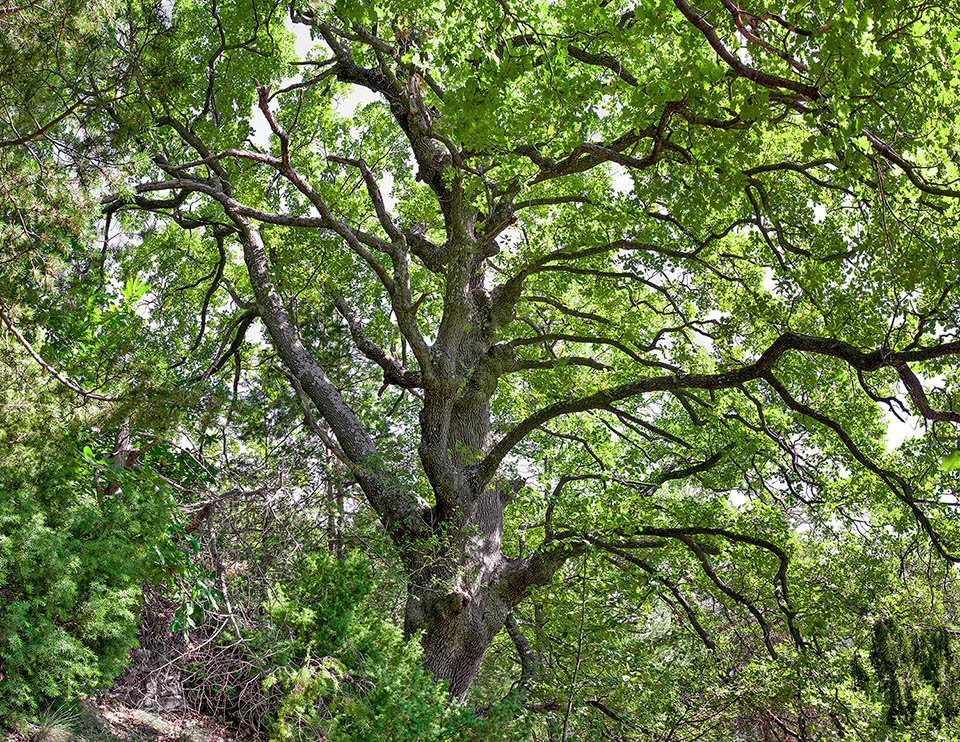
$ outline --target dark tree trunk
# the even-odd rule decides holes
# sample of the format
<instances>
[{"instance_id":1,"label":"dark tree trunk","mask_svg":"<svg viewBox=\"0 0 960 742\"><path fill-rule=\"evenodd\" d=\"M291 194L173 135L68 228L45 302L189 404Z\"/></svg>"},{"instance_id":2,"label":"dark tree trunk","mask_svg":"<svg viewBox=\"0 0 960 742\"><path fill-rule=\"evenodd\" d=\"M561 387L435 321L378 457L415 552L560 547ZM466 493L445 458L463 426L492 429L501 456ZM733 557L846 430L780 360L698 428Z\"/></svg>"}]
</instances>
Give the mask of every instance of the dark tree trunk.
<instances>
[{"instance_id":1,"label":"dark tree trunk","mask_svg":"<svg viewBox=\"0 0 960 742\"><path fill-rule=\"evenodd\" d=\"M437 562L437 553L421 555L411 567L413 582L410 587L405 617L405 630L409 636L421 631L426 667L439 679L448 681L451 695L462 697L471 686L482 657L512 608L498 591L496 581L506 562L501 550L506 498L497 486L488 486L478 493L465 480L456 494L452 513L449 504L439 503L433 510L437 520L453 525L444 550L449 556ZM479 453L486 453L490 440L489 400L480 395L473 395L473 399L458 399L454 404L450 420L449 459L461 468Z\"/></svg>"},{"instance_id":2,"label":"dark tree trunk","mask_svg":"<svg viewBox=\"0 0 960 742\"><path fill-rule=\"evenodd\" d=\"M480 663L491 642L503 625L511 609L495 590L481 590L473 600L460 602L451 601L445 606L446 610L437 611L428 623L422 641L424 652L425 666L439 679L448 681L450 694L460 698L467 692L473 682Z\"/></svg>"}]
</instances>

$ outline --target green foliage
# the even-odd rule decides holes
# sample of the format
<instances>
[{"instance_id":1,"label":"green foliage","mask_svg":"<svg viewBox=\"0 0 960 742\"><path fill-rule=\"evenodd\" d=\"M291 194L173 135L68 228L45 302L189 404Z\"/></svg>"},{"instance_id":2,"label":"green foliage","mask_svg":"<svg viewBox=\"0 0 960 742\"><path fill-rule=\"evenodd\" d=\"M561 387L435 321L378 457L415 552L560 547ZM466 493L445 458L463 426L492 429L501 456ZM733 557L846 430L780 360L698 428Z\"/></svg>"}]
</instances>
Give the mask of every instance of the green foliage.
<instances>
[{"instance_id":1,"label":"green foliage","mask_svg":"<svg viewBox=\"0 0 960 742\"><path fill-rule=\"evenodd\" d=\"M501 632L468 699L486 714L447 701L396 624L407 581L427 595L480 575L469 605L510 609L539 658L537 736L703 739L850 736L874 740L947 731L958 711L956 652L948 633L909 627L957 624L957 575L942 557L960 553L955 397L960 271L957 255L960 53L954 3L845 0L764 2L557 0L180 1L154 5L41 0L0 12L0 297L48 363L81 386L124 397L113 417L183 421L200 455L223 459L199 474L164 443L133 473L99 460L108 426L47 388L5 379L0 482L0 713L82 693L115 674L132 631L137 579L148 576L180 594L174 632L213 631L224 562L202 535L163 515L168 502L148 466L226 510L224 491L267 490L292 511L327 485L328 545L385 543L338 560L317 544L288 542L265 527L251 539L265 585L250 580L222 636L237 652L264 651L268 690L278 695L274 739L492 739L513 733L499 700L516 690L518 646ZM485 455L526 421L531 424L491 481L527 480L502 509L471 490ZM914 440L885 447L886 410L939 419ZM500 579L541 557L545 566L514 595ZM764 369L756 363L783 336L805 340ZM344 104L356 90L376 91L348 117ZM296 61L292 25L314 46ZM287 377L301 380L312 400L297 400ZM481 564L470 551L479 538L492 548ZM234 510L239 531L257 519ZM869 668L853 660L871 645Z\"/></svg>"},{"instance_id":2,"label":"green foliage","mask_svg":"<svg viewBox=\"0 0 960 742\"><path fill-rule=\"evenodd\" d=\"M59 415L43 397L51 391L35 374L27 375L33 390L13 389L12 366L0 365L0 406L4 410L0 435L0 606L0 717L31 715L50 701L72 701L111 681L125 664L128 649L134 644L141 581L147 577L150 550L167 523L169 498L148 475L119 471L80 452L89 435L80 431L81 416Z\"/></svg>"},{"instance_id":3,"label":"green foliage","mask_svg":"<svg viewBox=\"0 0 960 742\"><path fill-rule=\"evenodd\" d=\"M277 589L277 597L268 607L273 621L290 629L290 641L272 658L276 667L264 682L269 687L277 684L284 690L271 738L276 742L324 739L333 742L363 742L376 739L403 741L508 740L520 738L517 724L509 708L494 708L484 717L477 716L472 708L451 702L443 687L422 667L422 651L417 641L404 639L401 630L369 600L385 585L370 570L369 560L354 551L341 561L321 549L307 553L299 562L293 579Z\"/></svg>"},{"instance_id":4,"label":"green foliage","mask_svg":"<svg viewBox=\"0 0 960 742\"><path fill-rule=\"evenodd\" d=\"M869 659L882 697L888 725L893 728L905 726L919 728L930 726L937 728L960 717L960 648L954 631L945 627L929 628L909 625L889 618L877 622L873 628L872 644ZM853 671L863 685L870 683L863 667L858 665Z\"/></svg>"},{"instance_id":5,"label":"green foliage","mask_svg":"<svg viewBox=\"0 0 960 742\"><path fill-rule=\"evenodd\" d=\"M942 459L941 468L945 471L954 471L960 468L960 451L956 451L947 455Z\"/></svg>"}]
</instances>

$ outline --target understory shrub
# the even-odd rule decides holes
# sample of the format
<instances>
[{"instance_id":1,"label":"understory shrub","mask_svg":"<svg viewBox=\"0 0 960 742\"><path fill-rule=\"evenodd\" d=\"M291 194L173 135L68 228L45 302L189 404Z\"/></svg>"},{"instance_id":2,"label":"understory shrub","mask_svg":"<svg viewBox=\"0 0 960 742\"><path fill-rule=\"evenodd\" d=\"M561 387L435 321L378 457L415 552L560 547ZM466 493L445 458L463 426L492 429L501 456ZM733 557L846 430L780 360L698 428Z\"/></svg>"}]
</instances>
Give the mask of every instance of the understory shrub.
<instances>
[{"instance_id":1,"label":"understory shrub","mask_svg":"<svg viewBox=\"0 0 960 742\"><path fill-rule=\"evenodd\" d=\"M450 700L445 688L424 669L419 642L406 639L390 618L378 612L369 598L380 588L367 559L358 554L348 554L342 561L321 550L302 560L292 580L280 589L267 609L273 622L288 627L290 637L286 652L275 655L275 668L264 684L279 684L284 692L271 737L274 742L290 742L321 739L337 742L380 740L428 742L434 740L513 740L518 730L515 709L497 707L482 714Z\"/></svg>"},{"instance_id":2,"label":"understory shrub","mask_svg":"<svg viewBox=\"0 0 960 742\"><path fill-rule=\"evenodd\" d=\"M120 472L93 458L76 428L60 427L64 422L28 404L21 411L0 395L5 414L0 417L0 711L0 722L34 717L38 709L53 703L71 702L110 682L122 667L135 638L141 581L147 576L150 551L165 527L169 500L144 473Z\"/></svg>"}]
</instances>

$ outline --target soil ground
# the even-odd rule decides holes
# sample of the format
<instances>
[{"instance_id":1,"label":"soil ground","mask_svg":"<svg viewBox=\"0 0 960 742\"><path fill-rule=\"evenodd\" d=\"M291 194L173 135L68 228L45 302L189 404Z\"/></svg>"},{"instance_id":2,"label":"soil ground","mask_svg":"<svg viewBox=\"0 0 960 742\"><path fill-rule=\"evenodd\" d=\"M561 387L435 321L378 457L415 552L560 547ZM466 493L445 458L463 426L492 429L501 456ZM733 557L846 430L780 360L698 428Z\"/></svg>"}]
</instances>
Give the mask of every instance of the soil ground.
<instances>
[{"instance_id":1,"label":"soil ground","mask_svg":"<svg viewBox=\"0 0 960 742\"><path fill-rule=\"evenodd\" d=\"M7 736L8 742L259 742L256 739L220 725L213 718L179 713L156 713L128 707L110 699L85 702L77 712L50 712L40 719L40 723L31 725L25 730Z\"/></svg>"}]
</instances>

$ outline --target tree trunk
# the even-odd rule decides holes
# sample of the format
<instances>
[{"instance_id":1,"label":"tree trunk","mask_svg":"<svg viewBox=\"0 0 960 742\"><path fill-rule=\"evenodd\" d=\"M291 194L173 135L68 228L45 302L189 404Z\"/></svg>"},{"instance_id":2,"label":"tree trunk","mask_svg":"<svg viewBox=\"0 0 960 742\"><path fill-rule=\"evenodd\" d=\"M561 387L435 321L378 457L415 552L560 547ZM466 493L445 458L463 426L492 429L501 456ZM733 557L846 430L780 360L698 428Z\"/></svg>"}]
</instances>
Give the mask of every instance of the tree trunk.
<instances>
[{"instance_id":1,"label":"tree trunk","mask_svg":"<svg viewBox=\"0 0 960 742\"><path fill-rule=\"evenodd\" d=\"M481 661L491 642L503 625L512 607L506 604L497 590L478 590L476 597L469 601L447 601L429 622L422 639L425 666L439 679L449 681L449 693L456 698L463 697L472 684Z\"/></svg>"},{"instance_id":2,"label":"tree trunk","mask_svg":"<svg viewBox=\"0 0 960 742\"><path fill-rule=\"evenodd\" d=\"M438 562L436 549L418 556L410 571L413 576L406 607L405 630L409 636L421 631L425 665L438 679L448 681L450 694L461 698L471 685L483 655L512 609L498 589L497 580L507 561L501 550L506 499L503 489L492 484L478 493L465 483L454 499L458 510L449 513L441 506L435 508L437 516L453 527L439 552L448 555ZM490 415L488 398L468 391L454 403L451 416L448 457L460 468L488 449L490 441Z\"/></svg>"}]
</instances>

